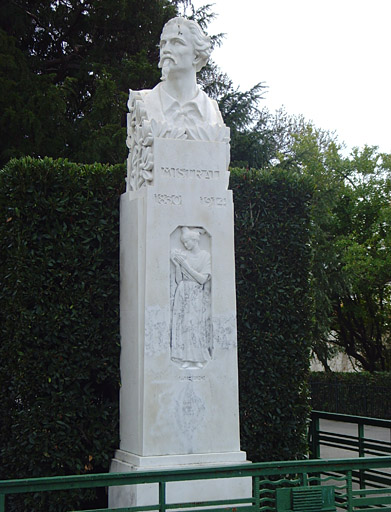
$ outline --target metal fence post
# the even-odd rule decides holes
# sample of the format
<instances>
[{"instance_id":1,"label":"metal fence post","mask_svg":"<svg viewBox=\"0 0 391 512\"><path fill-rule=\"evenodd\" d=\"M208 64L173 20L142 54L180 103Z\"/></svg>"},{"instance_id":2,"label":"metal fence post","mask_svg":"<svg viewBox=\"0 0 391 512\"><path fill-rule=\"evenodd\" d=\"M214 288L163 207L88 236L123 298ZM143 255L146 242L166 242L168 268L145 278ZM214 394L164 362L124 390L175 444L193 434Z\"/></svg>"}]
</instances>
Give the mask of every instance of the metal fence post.
<instances>
[{"instance_id":1,"label":"metal fence post","mask_svg":"<svg viewBox=\"0 0 391 512\"><path fill-rule=\"evenodd\" d=\"M365 433L364 428L365 428L363 423L359 423L358 426L358 439L359 457L364 457L365 455L365 448L364 439ZM360 489L366 488L365 487L365 471L360 469L359 473L360 485Z\"/></svg>"},{"instance_id":2,"label":"metal fence post","mask_svg":"<svg viewBox=\"0 0 391 512\"><path fill-rule=\"evenodd\" d=\"M312 458L316 459L320 458L320 448L319 439L320 421L318 416L316 413L312 412L311 417L310 429L311 441L311 452Z\"/></svg>"},{"instance_id":3,"label":"metal fence post","mask_svg":"<svg viewBox=\"0 0 391 512\"><path fill-rule=\"evenodd\" d=\"M352 484L352 471L348 471L346 472L347 486L347 501L348 499L347 506L347 510L348 512L352 512L353 510L353 503Z\"/></svg>"},{"instance_id":4,"label":"metal fence post","mask_svg":"<svg viewBox=\"0 0 391 512\"><path fill-rule=\"evenodd\" d=\"M253 505L257 511L258 510L260 509L260 480L259 476L254 476L253 479L253 496L254 500Z\"/></svg>"},{"instance_id":5,"label":"metal fence post","mask_svg":"<svg viewBox=\"0 0 391 512\"><path fill-rule=\"evenodd\" d=\"M360 422L359 424L358 422L358 439L359 457L364 457L365 455L364 436L364 424Z\"/></svg>"},{"instance_id":6,"label":"metal fence post","mask_svg":"<svg viewBox=\"0 0 391 512\"><path fill-rule=\"evenodd\" d=\"M166 512L166 484L164 481L160 481L159 484L159 511L162 512Z\"/></svg>"}]
</instances>

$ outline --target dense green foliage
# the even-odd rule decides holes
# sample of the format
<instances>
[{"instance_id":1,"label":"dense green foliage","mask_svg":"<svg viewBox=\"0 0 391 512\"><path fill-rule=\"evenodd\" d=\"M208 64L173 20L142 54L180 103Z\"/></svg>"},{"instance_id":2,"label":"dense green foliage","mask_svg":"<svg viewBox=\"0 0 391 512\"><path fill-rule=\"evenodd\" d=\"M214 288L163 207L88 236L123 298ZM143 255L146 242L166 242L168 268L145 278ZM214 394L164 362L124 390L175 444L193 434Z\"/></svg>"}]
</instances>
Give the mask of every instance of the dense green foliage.
<instances>
[{"instance_id":1,"label":"dense green foliage","mask_svg":"<svg viewBox=\"0 0 391 512\"><path fill-rule=\"evenodd\" d=\"M353 357L360 367L367 371L391 371L391 365L391 230L391 181L388 174L391 162L377 154L374 148L365 148L361 151L355 150L350 160L344 188L334 209L333 244L337 256L340 281L339 289L334 291L333 302L332 339L334 344L346 351L349 356Z\"/></svg>"},{"instance_id":2,"label":"dense green foliage","mask_svg":"<svg viewBox=\"0 0 391 512\"><path fill-rule=\"evenodd\" d=\"M105 0L83 1L79 0L59 1L4 0L0 7L0 82L2 93L0 101L0 166L4 165L10 158L24 155L37 156L67 157L74 161L119 163L126 159L125 134L125 118L128 90L152 87L159 81L160 74L157 68L159 39L163 24L176 14L175 2L164 0Z\"/></svg>"},{"instance_id":3,"label":"dense green foliage","mask_svg":"<svg viewBox=\"0 0 391 512\"><path fill-rule=\"evenodd\" d=\"M385 372L335 373L333 372L315 372L310 374L309 380L311 395L311 404L313 409L324 411L380 418L391 419L391 372Z\"/></svg>"},{"instance_id":4,"label":"dense green foliage","mask_svg":"<svg viewBox=\"0 0 391 512\"><path fill-rule=\"evenodd\" d=\"M4 0L0 7L0 82L2 93L0 100L0 167L11 158L27 155L35 157L63 157L86 163L98 162L119 163L126 159L126 105L129 88L136 90L151 88L159 82L160 74L158 67L158 44L163 25L178 13L185 14L199 22L205 31L214 15L209 4L195 10L190 0L106 0L86 1L78 0L60 1ZM270 151L270 136L265 139L256 127L259 120L258 104L264 87L260 84L243 93L233 86L232 81L211 62L201 73L198 83L218 102L225 121L232 131L232 159L256 166L264 165L275 151ZM221 34L212 37L214 45L221 43Z\"/></svg>"},{"instance_id":5,"label":"dense green foliage","mask_svg":"<svg viewBox=\"0 0 391 512\"><path fill-rule=\"evenodd\" d=\"M308 410L306 383L310 340L309 276L310 257L309 236L311 181L294 173L276 170L272 171L234 171L231 175L231 186L234 192L235 210L235 243L239 354L240 408L241 419L242 444L252 461L292 459L302 457L305 452L306 417Z\"/></svg>"},{"instance_id":6,"label":"dense green foliage","mask_svg":"<svg viewBox=\"0 0 391 512\"><path fill-rule=\"evenodd\" d=\"M196 10L190 0L98 0L93 2L82 0L36 1L28 0L4 0L0 6L0 167L11 158L24 155L62 157L75 161L120 163L126 159L125 120L128 89L152 88L159 80L160 73L157 67L159 38L164 22L179 13L197 20L206 33L214 14L209 4ZM312 177L314 181L311 234L312 258L311 276L313 349L326 368L336 347L352 356L360 368L370 371L391 370L390 313L391 289L387 281L391 271L388 257L391 195L388 175L391 168L391 155L378 155L376 148L355 149L349 157L343 156L334 135L316 128L301 117L289 116L283 110L273 113L260 106L267 86L261 82L245 92L239 90L228 76L211 61L198 75L199 85L216 101L231 132L231 165L246 168L282 168ZM214 46L222 43L222 34L211 36Z\"/></svg>"},{"instance_id":7,"label":"dense green foliage","mask_svg":"<svg viewBox=\"0 0 391 512\"><path fill-rule=\"evenodd\" d=\"M329 369L328 362L336 350L347 353L358 367L368 371L383 371L391 369L391 289L390 285L391 263L389 256L391 248L390 228L391 224L391 184L389 172L391 168L391 155L379 154L376 148L365 147L360 150L355 148L349 156L342 156L340 148L331 135L308 124L293 125L287 152L280 156L280 167L288 167L312 178L314 182L314 191L312 205L311 239L312 253L311 283L313 312L313 349L325 367Z\"/></svg>"},{"instance_id":8,"label":"dense green foliage","mask_svg":"<svg viewBox=\"0 0 391 512\"><path fill-rule=\"evenodd\" d=\"M118 197L123 190L125 166L78 165L62 160L12 160L0 173L0 238L2 246L0 272L0 394L0 478L25 477L106 471L118 441L119 336L118 315ZM243 446L253 461L302 457L305 451L305 431L307 408L305 381L308 365L308 269L309 259L308 232L310 191L306 180L286 171L246 173L235 169L232 179L236 208L236 237L241 418ZM64 497L50 497L50 507L42 494L42 505L36 498L10 510L38 510L62 512L71 506ZM85 503L92 507L106 498L92 494ZM79 498L73 498L74 507Z\"/></svg>"},{"instance_id":9,"label":"dense green foliage","mask_svg":"<svg viewBox=\"0 0 391 512\"><path fill-rule=\"evenodd\" d=\"M0 479L107 471L114 450L118 444L119 331L118 318L118 244L119 229L118 199L124 180L124 166L109 167L96 164L85 166L47 159L40 161L28 158L11 161L0 173L0 237L2 249L0 259L0 391ZM39 510L58 512L72 507L63 497L59 503L51 497L49 506L46 493L39 498L35 497L14 510ZM88 504L95 505L93 494ZM78 501L73 499L74 508Z\"/></svg>"}]
</instances>

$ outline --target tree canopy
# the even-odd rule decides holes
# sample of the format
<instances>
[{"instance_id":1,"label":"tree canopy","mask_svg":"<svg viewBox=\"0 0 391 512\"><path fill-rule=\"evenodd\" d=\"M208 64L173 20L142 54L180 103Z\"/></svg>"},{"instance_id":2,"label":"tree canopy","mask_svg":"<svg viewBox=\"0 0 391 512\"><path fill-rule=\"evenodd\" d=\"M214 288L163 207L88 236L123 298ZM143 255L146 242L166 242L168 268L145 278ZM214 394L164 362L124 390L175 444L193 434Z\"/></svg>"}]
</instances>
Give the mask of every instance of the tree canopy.
<instances>
[{"instance_id":1,"label":"tree canopy","mask_svg":"<svg viewBox=\"0 0 391 512\"><path fill-rule=\"evenodd\" d=\"M333 293L332 341L357 361L360 367L369 372L391 370L391 199L390 162L388 157L379 155L374 148L366 147L360 151L356 149L353 153L347 171L344 188L334 210L334 245L341 286Z\"/></svg>"},{"instance_id":2,"label":"tree canopy","mask_svg":"<svg viewBox=\"0 0 391 512\"><path fill-rule=\"evenodd\" d=\"M125 134L125 121L127 94L129 88L140 89L154 86L160 78L157 66L159 37L164 23L177 12L175 3L164 0L99 0L93 1L75 0L41 1L21 0L15 1L5 0L0 7L1 51L0 60L2 93L0 104L3 113L0 123L1 165L10 158L21 155L67 157L74 161L122 162L126 159Z\"/></svg>"},{"instance_id":3,"label":"tree canopy","mask_svg":"<svg viewBox=\"0 0 391 512\"><path fill-rule=\"evenodd\" d=\"M314 128L311 123L297 123L291 135L292 141L286 154L280 153L280 167L288 166L298 172L312 176L314 183L314 192L312 208L312 255L313 349L326 368L333 348L344 351L354 360L358 367L371 372L391 370L391 260L389 256L391 248L391 183L389 175L391 168L391 155L379 153L376 147L355 148L349 156L343 156L341 148L331 134Z\"/></svg>"},{"instance_id":4,"label":"tree canopy","mask_svg":"<svg viewBox=\"0 0 391 512\"><path fill-rule=\"evenodd\" d=\"M0 6L0 83L2 94L0 98L0 167L13 157L28 155L35 157L63 157L76 162L123 163L126 158L126 103L129 89L151 88L159 82L158 45L162 28L169 19L179 14L195 19L206 32L214 15L211 4L195 9L191 0L4 0ZM302 117L289 116L283 109L272 114L261 104L267 87L262 81L243 93L212 60L199 75L200 86L217 101L225 122L231 128L231 164L243 168L280 168L312 176L314 186L312 213L312 264L313 348L327 369L331 346L344 350L366 370L390 369L390 309L389 264L391 204L389 172L391 168L391 155L379 154L376 148L355 149L350 156L344 156L335 135L316 128ZM211 36L214 46L222 43L222 33Z\"/></svg>"},{"instance_id":5,"label":"tree canopy","mask_svg":"<svg viewBox=\"0 0 391 512\"><path fill-rule=\"evenodd\" d=\"M26 155L37 157L47 156L68 158L73 161L118 163L126 160L126 107L128 90L150 88L156 85L161 77L157 67L159 39L163 25L171 18L183 12L200 23L205 31L214 15L209 4L196 10L190 0L61 0L55 1L5 0L0 7L0 70L2 94L0 105L3 114L0 121L0 165L4 165L10 158ZM261 83L244 93L233 86L232 81L211 62L199 77L199 84L218 102L226 124L231 127L233 161L241 160L252 166L262 166L265 156L259 134L255 129L260 116L258 105L264 87ZM221 44L222 34L212 36L213 45Z\"/></svg>"}]
</instances>

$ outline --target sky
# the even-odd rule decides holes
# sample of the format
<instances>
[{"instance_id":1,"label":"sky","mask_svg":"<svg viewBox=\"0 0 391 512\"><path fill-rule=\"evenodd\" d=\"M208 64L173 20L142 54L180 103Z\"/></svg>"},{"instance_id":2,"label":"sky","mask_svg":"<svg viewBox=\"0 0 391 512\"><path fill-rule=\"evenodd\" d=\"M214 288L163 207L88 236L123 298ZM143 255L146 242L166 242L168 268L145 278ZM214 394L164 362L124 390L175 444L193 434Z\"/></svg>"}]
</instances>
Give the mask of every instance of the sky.
<instances>
[{"instance_id":1,"label":"sky","mask_svg":"<svg viewBox=\"0 0 391 512\"><path fill-rule=\"evenodd\" d=\"M197 8L208 3L214 3L212 10L219 16L209 25L209 34L226 33L222 47L213 50L212 58L217 64L243 92L262 80L268 87L265 99L259 104L273 111L283 106L289 114L301 114L320 128L336 132L339 141L345 144L347 152L354 146L362 147L366 145L379 146L379 151L391 153L391 0L193 0L193 5Z\"/></svg>"}]
</instances>

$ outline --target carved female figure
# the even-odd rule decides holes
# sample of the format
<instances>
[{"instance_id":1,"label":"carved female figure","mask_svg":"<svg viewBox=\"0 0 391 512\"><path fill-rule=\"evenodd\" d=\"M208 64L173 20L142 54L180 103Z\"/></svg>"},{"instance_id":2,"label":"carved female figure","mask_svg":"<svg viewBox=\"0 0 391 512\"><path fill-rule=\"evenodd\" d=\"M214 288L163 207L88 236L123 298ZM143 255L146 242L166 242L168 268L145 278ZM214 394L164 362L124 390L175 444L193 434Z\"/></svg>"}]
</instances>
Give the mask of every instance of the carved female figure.
<instances>
[{"instance_id":1,"label":"carved female figure","mask_svg":"<svg viewBox=\"0 0 391 512\"><path fill-rule=\"evenodd\" d=\"M181 241L186 250L172 250L171 259L174 265L176 286L172 309L171 344L171 359L183 368L193 369L202 368L211 359L212 345L212 333L210 313L210 289L211 267L210 254L199 247L200 234L202 230L193 228L182 227Z\"/></svg>"}]
</instances>

